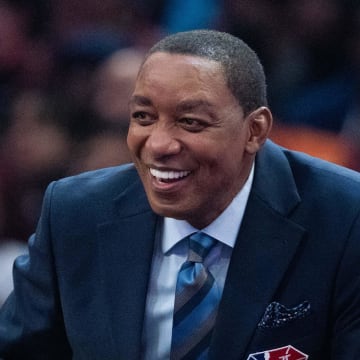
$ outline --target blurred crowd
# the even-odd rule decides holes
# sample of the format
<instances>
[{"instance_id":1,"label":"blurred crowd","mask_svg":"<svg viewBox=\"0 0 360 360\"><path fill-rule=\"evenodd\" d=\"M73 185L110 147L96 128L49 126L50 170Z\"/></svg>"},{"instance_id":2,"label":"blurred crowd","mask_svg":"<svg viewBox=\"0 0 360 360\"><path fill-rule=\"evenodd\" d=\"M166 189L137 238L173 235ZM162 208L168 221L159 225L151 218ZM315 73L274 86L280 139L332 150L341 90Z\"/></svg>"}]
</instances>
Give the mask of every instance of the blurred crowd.
<instances>
[{"instance_id":1,"label":"blurred crowd","mask_svg":"<svg viewBox=\"0 0 360 360\"><path fill-rule=\"evenodd\" d=\"M0 0L0 274L5 274L1 269L16 254L25 250L27 238L35 230L44 191L49 182L58 178L101 167L114 165L130 161L126 143L128 117L127 102L138 69L144 54L151 45L166 34L197 28L211 28L229 32L245 40L259 55L263 62L268 81L269 103L275 118L275 125L271 137L280 144L309 153L360 171L360 3L353 0L185 0ZM7 293L8 289L0 276L0 304L3 291Z\"/></svg>"}]
</instances>

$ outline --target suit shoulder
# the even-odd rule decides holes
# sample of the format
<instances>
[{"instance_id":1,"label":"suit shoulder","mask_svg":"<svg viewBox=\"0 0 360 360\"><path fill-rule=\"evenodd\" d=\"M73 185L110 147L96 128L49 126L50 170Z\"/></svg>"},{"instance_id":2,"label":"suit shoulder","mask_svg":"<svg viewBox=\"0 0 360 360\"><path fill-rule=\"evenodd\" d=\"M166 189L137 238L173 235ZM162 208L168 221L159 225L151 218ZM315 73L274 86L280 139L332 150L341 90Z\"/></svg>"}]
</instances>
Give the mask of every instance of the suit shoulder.
<instances>
[{"instance_id":1,"label":"suit shoulder","mask_svg":"<svg viewBox=\"0 0 360 360\"><path fill-rule=\"evenodd\" d=\"M305 153L291 150L283 148L283 151L289 162L292 166L298 167L304 170L312 171L320 175L329 176L333 176L339 179L348 179L356 184L360 185L360 173L356 171L334 163L314 157Z\"/></svg>"},{"instance_id":2,"label":"suit shoulder","mask_svg":"<svg viewBox=\"0 0 360 360\"><path fill-rule=\"evenodd\" d=\"M88 196L105 198L108 197L113 197L120 193L125 189L139 180L136 169L132 163L118 166L100 169L86 172L57 180L52 185L52 190L53 196L59 196L65 198L77 199Z\"/></svg>"},{"instance_id":3,"label":"suit shoulder","mask_svg":"<svg viewBox=\"0 0 360 360\"><path fill-rule=\"evenodd\" d=\"M123 179L125 182L130 176L134 176L136 174L136 170L133 164L125 164L117 166L98 169L85 172L63 178L56 181L59 185L64 186L83 183L91 185L93 182L97 182L110 181L115 178L119 180Z\"/></svg>"},{"instance_id":4,"label":"suit shoulder","mask_svg":"<svg viewBox=\"0 0 360 360\"><path fill-rule=\"evenodd\" d=\"M298 187L310 186L320 192L328 192L328 195L332 194L336 194L344 196L348 195L353 201L360 200L360 173L348 168L299 152L283 149L284 153L288 160L293 172L294 177Z\"/></svg>"}]
</instances>

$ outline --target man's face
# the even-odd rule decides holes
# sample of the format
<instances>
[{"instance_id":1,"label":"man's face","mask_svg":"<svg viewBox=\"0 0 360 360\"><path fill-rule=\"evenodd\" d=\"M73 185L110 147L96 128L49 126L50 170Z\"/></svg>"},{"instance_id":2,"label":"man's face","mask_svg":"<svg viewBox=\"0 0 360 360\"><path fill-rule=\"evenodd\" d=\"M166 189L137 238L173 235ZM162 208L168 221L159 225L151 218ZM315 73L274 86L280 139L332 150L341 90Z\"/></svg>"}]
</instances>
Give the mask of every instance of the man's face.
<instances>
[{"instance_id":1,"label":"man's face","mask_svg":"<svg viewBox=\"0 0 360 360\"><path fill-rule=\"evenodd\" d=\"M227 87L220 63L198 57L157 52L151 55L144 64L139 74L130 103L131 120L128 136L128 144L134 161L145 188L151 206L155 212L163 216L186 220L197 228L203 228L215 219L227 206L242 187L248 176L254 155L247 151L247 143L250 136L250 120L244 117L242 108Z\"/></svg>"}]
</instances>

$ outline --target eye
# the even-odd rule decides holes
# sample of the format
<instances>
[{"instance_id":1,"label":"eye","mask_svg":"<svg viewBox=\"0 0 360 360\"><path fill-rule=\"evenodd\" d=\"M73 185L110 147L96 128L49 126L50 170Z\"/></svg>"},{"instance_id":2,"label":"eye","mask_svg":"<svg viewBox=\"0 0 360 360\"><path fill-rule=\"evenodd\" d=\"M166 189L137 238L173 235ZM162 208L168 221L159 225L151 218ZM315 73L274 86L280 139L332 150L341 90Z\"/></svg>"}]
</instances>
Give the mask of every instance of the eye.
<instances>
[{"instance_id":1,"label":"eye","mask_svg":"<svg viewBox=\"0 0 360 360\"><path fill-rule=\"evenodd\" d=\"M181 119L177 121L180 123L183 128L189 131L194 132L198 132L207 127L207 125L204 121L192 118L181 118Z\"/></svg>"},{"instance_id":2,"label":"eye","mask_svg":"<svg viewBox=\"0 0 360 360\"><path fill-rule=\"evenodd\" d=\"M144 111L136 111L131 114L131 119L136 121L139 125L146 126L152 124L155 118L148 113Z\"/></svg>"}]
</instances>

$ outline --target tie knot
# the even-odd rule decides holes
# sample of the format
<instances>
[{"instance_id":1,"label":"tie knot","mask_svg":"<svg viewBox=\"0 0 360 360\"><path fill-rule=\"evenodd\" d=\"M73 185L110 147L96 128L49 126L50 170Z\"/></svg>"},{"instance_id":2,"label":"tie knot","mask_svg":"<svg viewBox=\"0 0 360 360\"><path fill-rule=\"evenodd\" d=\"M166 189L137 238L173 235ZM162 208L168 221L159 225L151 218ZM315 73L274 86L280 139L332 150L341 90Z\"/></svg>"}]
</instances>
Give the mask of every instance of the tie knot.
<instances>
[{"instance_id":1,"label":"tie knot","mask_svg":"<svg viewBox=\"0 0 360 360\"><path fill-rule=\"evenodd\" d=\"M197 262L202 262L206 257L215 244L216 244L217 240L206 234L200 231L193 234L189 236L189 254L188 261Z\"/></svg>"}]
</instances>

